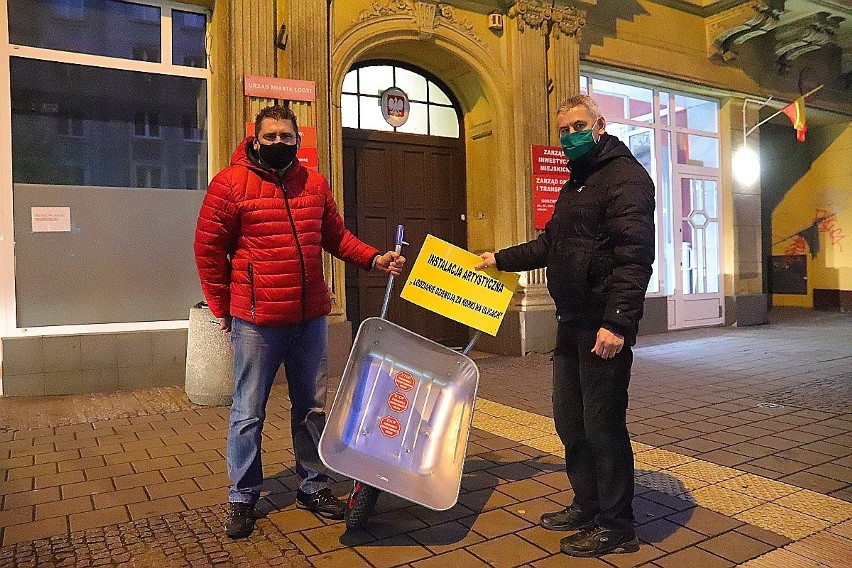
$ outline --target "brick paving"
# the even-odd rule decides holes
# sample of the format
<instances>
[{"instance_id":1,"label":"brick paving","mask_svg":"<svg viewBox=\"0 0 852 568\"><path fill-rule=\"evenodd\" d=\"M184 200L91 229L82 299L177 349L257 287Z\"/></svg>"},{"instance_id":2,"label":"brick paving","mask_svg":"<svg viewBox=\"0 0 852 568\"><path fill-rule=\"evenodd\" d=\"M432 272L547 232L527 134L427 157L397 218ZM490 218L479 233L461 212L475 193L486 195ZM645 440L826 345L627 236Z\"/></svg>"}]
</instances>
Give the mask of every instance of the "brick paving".
<instances>
[{"instance_id":1,"label":"brick paving","mask_svg":"<svg viewBox=\"0 0 852 568\"><path fill-rule=\"evenodd\" d=\"M572 498L558 451L553 445L532 447L513 432L472 430L458 506L437 513L385 493L365 528L354 532L295 508L288 405L284 388L274 387L264 434L265 494L262 505L267 514L249 540L232 542L221 533L227 482L223 458L228 409L193 407L179 389L155 389L110 395L46 399L0 399L0 566L390 566L657 566L840 566L848 562L852 531L845 504L852 500L850 384L852 320L849 315L795 310L774 310L772 326L694 330L640 338L631 388L630 430L645 459L662 463L637 464L636 530L644 544L638 553L587 560L571 559L557 552L560 535L536 525L540 513L566 505ZM517 431L551 416L549 356L508 358L477 355L481 375L478 407L518 409ZM786 518L798 519L792 538L755 526L777 517L782 534ZM341 479L333 488L344 495L349 484Z\"/></svg>"}]
</instances>

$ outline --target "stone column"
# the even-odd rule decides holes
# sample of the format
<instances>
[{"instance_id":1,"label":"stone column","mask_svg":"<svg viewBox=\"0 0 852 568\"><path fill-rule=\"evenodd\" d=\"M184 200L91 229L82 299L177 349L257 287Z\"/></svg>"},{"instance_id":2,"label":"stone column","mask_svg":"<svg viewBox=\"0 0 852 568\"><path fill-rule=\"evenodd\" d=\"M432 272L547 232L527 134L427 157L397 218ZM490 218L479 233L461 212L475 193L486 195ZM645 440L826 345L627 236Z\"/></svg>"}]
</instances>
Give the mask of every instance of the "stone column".
<instances>
[{"instance_id":1,"label":"stone column","mask_svg":"<svg viewBox=\"0 0 852 568\"><path fill-rule=\"evenodd\" d=\"M731 288L726 287L727 304L726 309L726 324L735 322L739 325L749 325L766 323L768 306L767 297L763 292L762 257L761 189L759 180L750 186L741 184L734 177L731 181L731 207L732 219L724 222L732 226L733 250L727 254L733 254L733 280ZM743 123L742 116L743 98L733 98L723 108L726 112L721 113L722 120L727 114L730 121L730 149L723 143L720 149L725 159L743 145ZM761 119L756 105L748 105L746 109L746 125L754 125ZM748 135L747 144L754 152L759 152L759 129Z\"/></svg>"},{"instance_id":2,"label":"stone column","mask_svg":"<svg viewBox=\"0 0 852 568\"><path fill-rule=\"evenodd\" d=\"M552 58L552 69L550 75L553 85L551 116L555 118L555 113L562 101L569 96L579 93L580 57L580 28L585 25L585 13L570 7L556 7L553 11L553 24L550 39L550 43ZM551 129L550 135L556 137L555 129ZM553 138L554 144L559 142Z\"/></svg>"},{"instance_id":3,"label":"stone column","mask_svg":"<svg viewBox=\"0 0 852 568\"><path fill-rule=\"evenodd\" d=\"M266 99L249 99L243 96L243 77L247 74L272 76L275 71L275 25L273 0L219 0L211 16L212 40L210 60L211 70L211 104L212 112L210 129L213 154L210 166L211 172L216 172L227 166L233 149L245 136L245 122L253 120L258 111L272 102Z\"/></svg>"},{"instance_id":4,"label":"stone column","mask_svg":"<svg viewBox=\"0 0 852 568\"><path fill-rule=\"evenodd\" d=\"M511 73L515 104L515 161L517 169L516 185L518 197L516 204L517 227L513 237L519 240L525 240L533 237L531 202L531 145L536 144L547 144L549 111L547 89L548 70L547 65L547 35L549 31L549 8L536 1L520 0L510 9L509 14L517 27L512 55L513 61Z\"/></svg>"},{"instance_id":5,"label":"stone column","mask_svg":"<svg viewBox=\"0 0 852 568\"><path fill-rule=\"evenodd\" d=\"M284 19L288 32L288 40L281 58L285 62L281 67L287 71L281 75L294 79L314 81L316 85L317 100L311 103L296 103L290 104L301 124L316 126L319 169L328 179L332 179L330 169L330 102L329 65L329 8L327 0L287 0ZM345 318L345 299L344 294L345 270L344 263L324 254L324 261L326 278L332 293L332 318ZM343 213L343 187L331 187L339 208Z\"/></svg>"}]
</instances>

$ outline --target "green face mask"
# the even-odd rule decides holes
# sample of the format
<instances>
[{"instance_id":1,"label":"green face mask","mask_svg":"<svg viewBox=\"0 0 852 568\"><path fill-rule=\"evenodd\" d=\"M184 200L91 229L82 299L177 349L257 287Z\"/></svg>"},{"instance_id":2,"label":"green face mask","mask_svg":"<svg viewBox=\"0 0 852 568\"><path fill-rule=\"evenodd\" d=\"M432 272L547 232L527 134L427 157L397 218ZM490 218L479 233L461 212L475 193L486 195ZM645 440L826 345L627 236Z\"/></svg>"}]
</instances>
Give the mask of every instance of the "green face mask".
<instances>
[{"instance_id":1,"label":"green face mask","mask_svg":"<svg viewBox=\"0 0 852 568\"><path fill-rule=\"evenodd\" d=\"M591 129L570 133L566 133L561 136L560 140L564 153L569 160L576 160L588 153L594 147L597 142L594 138L593 131L597 122L597 120Z\"/></svg>"}]
</instances>

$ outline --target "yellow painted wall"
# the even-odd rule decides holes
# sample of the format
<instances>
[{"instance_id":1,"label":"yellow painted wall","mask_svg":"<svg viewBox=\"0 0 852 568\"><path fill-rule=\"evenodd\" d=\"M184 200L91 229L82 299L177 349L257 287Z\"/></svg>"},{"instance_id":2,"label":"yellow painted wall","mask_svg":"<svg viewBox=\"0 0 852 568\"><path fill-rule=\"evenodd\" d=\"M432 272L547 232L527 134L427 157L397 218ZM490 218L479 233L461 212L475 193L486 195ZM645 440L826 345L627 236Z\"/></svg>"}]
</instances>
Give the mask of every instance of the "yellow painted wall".
<instances>
[{"instance_id":1,"label":"yellow painted wall","mask_svg":"<svg viewBox=\"0 0 852 568\"><path fill-rule=\"evenodd\" d=\"M773 301L774 305L813 307L813 289L852 290L852 202L852 122L845 125L828 126L809 130L806 136L832 140L825 151L815 159L811 168L788 192L772 214L773 244L772 255L779 256L793 251L794 240L779 241L785 237L796 233L811 224L817 216L829 216L819 225L820 250L816 258L811 258L809 251L795 252L807 255L808 295L774 294Z\"/></svg>"}]
</instances>

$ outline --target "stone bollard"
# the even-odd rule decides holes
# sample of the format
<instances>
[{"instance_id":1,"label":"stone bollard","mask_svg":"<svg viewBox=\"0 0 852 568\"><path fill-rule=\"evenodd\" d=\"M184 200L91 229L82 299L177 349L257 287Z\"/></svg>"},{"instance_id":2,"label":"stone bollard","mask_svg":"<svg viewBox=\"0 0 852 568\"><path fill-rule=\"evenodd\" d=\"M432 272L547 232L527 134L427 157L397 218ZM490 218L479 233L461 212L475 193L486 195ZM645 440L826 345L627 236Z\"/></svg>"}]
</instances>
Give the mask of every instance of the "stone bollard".
<instances>
[{"instance_id":1,"label":"stone bollard","mask_svg":"<svg viewBox=\"0 0 852 568\"><path fill-rule=\"evenodd\" d=\"M185 390L190 401L196 404L211 406L225 406L231 404L233 385L233 353L228 336L220 330L218 318L215 317L206 304L202 302L192 307L190 311L187 342Z\"/></svg>"}]
</instances>

